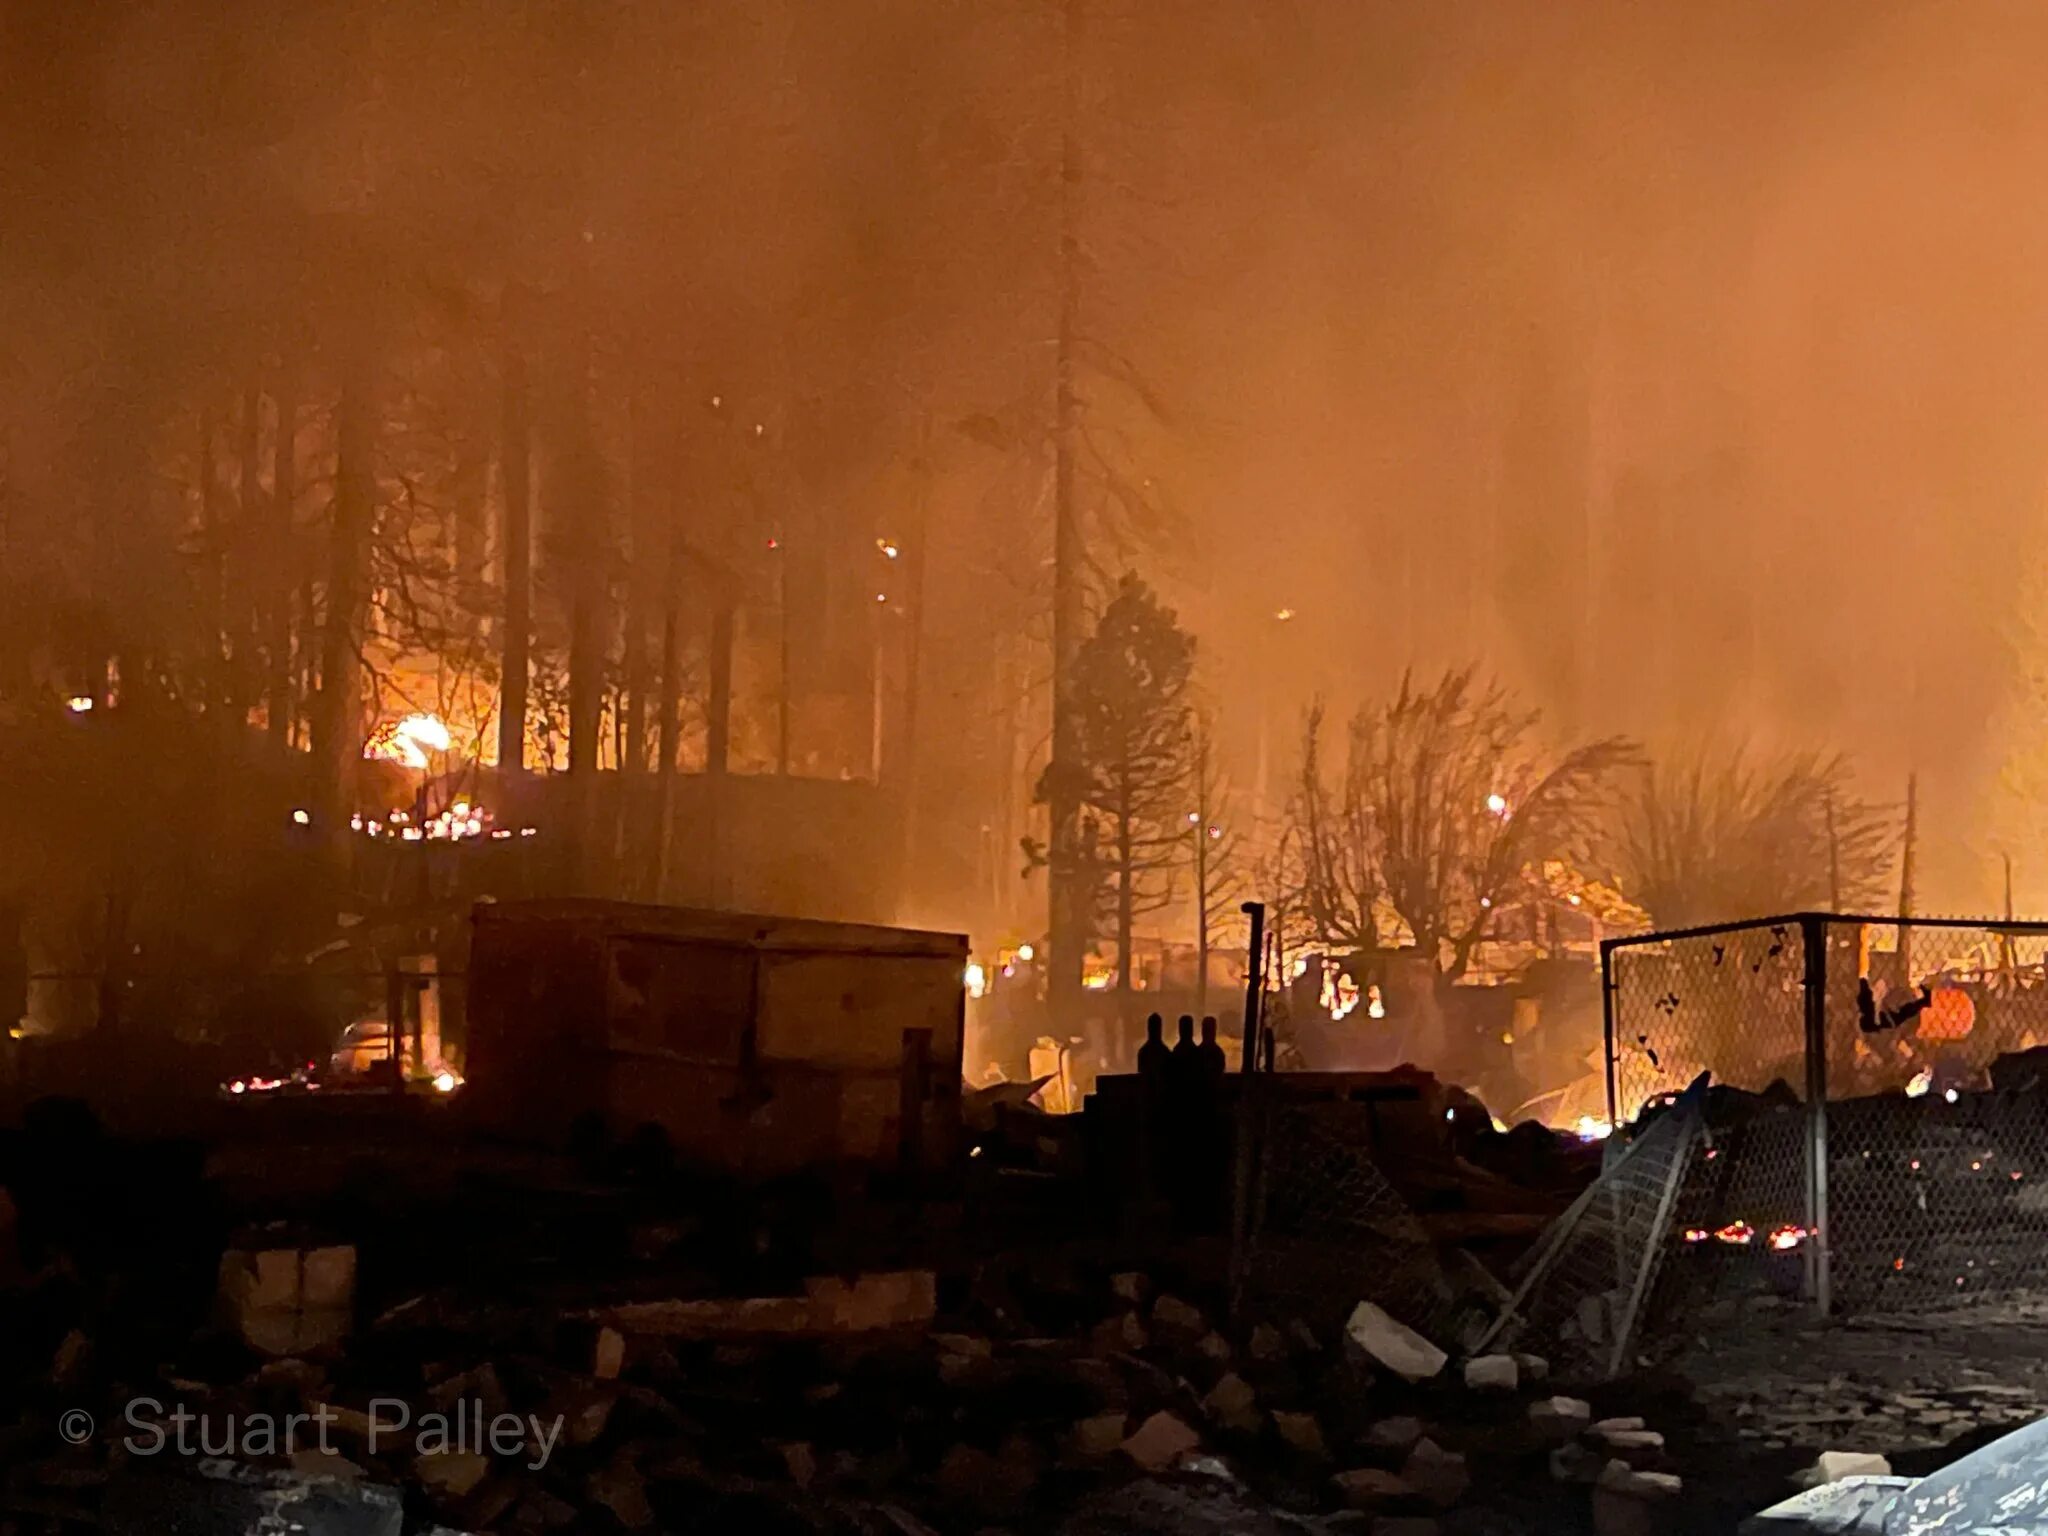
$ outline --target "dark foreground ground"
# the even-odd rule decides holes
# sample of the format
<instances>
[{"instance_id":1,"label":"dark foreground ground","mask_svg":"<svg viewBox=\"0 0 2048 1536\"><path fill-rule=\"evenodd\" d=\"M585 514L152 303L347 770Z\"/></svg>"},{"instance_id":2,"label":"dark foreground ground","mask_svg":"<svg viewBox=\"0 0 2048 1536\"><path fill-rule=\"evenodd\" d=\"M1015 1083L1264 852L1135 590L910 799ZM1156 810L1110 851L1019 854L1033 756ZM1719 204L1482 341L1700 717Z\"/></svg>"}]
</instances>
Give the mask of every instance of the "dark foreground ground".
<instances>
[{"instance_id":1,"label":"dark foreground ground","mask_svg":"<svg viewBox=\"0 0 2048 1536\"><path fill-rule=\"evenodd\" d=\"M1682 1480L1647 1504L1606 1501L1598 1529L1649 1512L1659 1532L1723 1531L1792 1490L1791 1477L1824 1449L1883 1452L1898 1472L1923 1473L2032 1417L2048 1394L2048 1313L2019 1306L1820 1327L1794 1304L1761 1296L1696 1309L1645 1342L1646 1367L1618 1383L1571 1382L1524 1357L1513 1387L1468 1386L1460 1359L1414 1383L1330 1324L1229 1324L1221 1243L1139 1244L1096 1236L1086 1192L1060 1180L991 1178L916 1192L811 1181L746 1192L617 1148L577 1162L476 1146L428 1116L361 1113L311 1124L254 1120L214 1143L115 1143L60 1115L5 1143L0 1170L16 1214L0 1256L0 1533L101 1530L491 1531L893 1533L1293 1532L1393 1536L1591 1531L1615 1462ZM269 1357L241 1338L216 1296L224 1251L349 1246L357 1270L346 1336ZM385 1524L349 1524L299 1499L286 1525L172 1518L208 1454L241 1468L395 1490ZM780 1335L657 1302L802 1294L806 1283L885 1273L929 1277L930 1317L815 1317ZM224 1446L233 1424L329 1411L325 1444ZM473 1414L467 1444L366 1433L378 1401L412 1420ZM137 1405L157 1424L182 1405L214 1440L148 1452ZM478 1443L473 1425L505 1416L532 1426L501 1447Z\"/></svg>"}]
</instances>

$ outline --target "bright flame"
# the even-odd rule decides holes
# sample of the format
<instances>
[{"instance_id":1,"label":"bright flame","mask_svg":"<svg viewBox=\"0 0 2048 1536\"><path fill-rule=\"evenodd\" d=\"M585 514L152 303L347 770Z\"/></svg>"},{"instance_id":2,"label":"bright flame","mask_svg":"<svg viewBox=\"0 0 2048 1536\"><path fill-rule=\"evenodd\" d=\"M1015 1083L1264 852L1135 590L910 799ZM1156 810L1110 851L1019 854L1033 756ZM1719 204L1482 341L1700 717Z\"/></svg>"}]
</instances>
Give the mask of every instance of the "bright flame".
<instances>
[{"instance_id":1,"label":"bright flame","mask_svg":"<svg viewBox=\"0 0 2048 1536\"><path fill-rule=\"evenodd\" d=\"M1333 1021L1342 1021L1355 1009L1360 1000L1359 990L1349 972L1338 972L1334 976L1326 966L1318 1001Z\"/></svg>"},{"instance_id":2,"label":"bright flame","mask_svg":"<svg viewBox=\"0 0 2048 1536\"><path fill-rule=\"evenodd\" d=\"M964 984L970 998L979 999L985 995L987 988L987 975L984 965L975 961L969 961L964 971Z\"/></svg>"},{"instance_id":3,"label":"bright flame","mask_svg":"<svg viewBox=\"0 0 2048 1536\"><path fill-rule=\"evenodd\" d=\"M450 1093L460 1084L461 1079L453 1072L444 1068L432 1078L432 1085L436 1092L445 1094Z\"/></svg>"},{"instance_id":4,"label":"bright flame","mask_svg":"<svg viewBox=\"0 0 2048 1536\"><path fill-rule=\"evenodd\" d=\"M68 698L66 707L71 713L78 714L91 712L95 706L95 701L93 697L85 695L79 695Z\"/></svg>"},{"instance_id":5,"label":"bright flame","mask_svg":"<svg viewBox=\"0 0 2048 1536\"><path fill-rule=\"evenodd\" d=\"M432 714L415 713L395 722L389 722L376 728L365 743L362 756L370 760L395 762L407 768L424 771L429 765L428 752L447 752L452 744L452 738L445 724Z\"/></svg>"},{"instance_id":6,"label":"bright flame","mask_svg":"<svg viewBox=\"0 0 2048 1536\"><path fill-rule=\"evenodd\" d=\"M1505 815L1508 808L1508 803L1504 796L1496 792L1488 795L1486 802L1486 806L1489 811L1497 816Z\"/></svg>"},{"instance_id":7,"label":"bright flame","mask_svg":"<svg viewBox=\"0 0 2048 1536\"><path fill-rule=\"evenodd\" d=\"M1574 1133L1584 1142L1607 1140L1614 1128L1610 1122L1591 1115L1580 1115L1574 1127Z\"/></svg>"},{"instance_id":8,"label":"bright flame","mask_svg":"<svg viewBox=\"0 0 2048 1536\"><path fill-rule=\"evenodd\" d=\"M1290 607L1282 607L1275 612L1274 617L1279 622L1290 622L1295 616L1295 611Z\"/></svg>"},{"instance_id":9,"label":"bright flame","mask_svg":"<svg viewBox=\"0 0 2048 1536\"><path fill-rule=\"evenodd\" d=\"M437 717L431 714L418 713L408 716L400 722L399 728L402 733L423 747L433 751L448 751L452 744L452 738L445 724Z\"/></svg>"},{"instance_id":10,"label":"bright flame","mask_svg":"<svg viewBox=\"0 0 2048 1536\"><path fill-rule=\"evenodd\" d=\"M310 813L302 808L295 808L291 813L291 821L298 826L309 826L311 820Z\"/></svg>"},{"instance_id":11,"label":"bright flame","mask_svg":"<svg viewBox=\"0 0 2048 1536\"><path fill-rule=\"evenodd\" d=\"M1367 1012L1369 1018L1377 1020L1386 1017L1386 1009L1379 986L1373 983L1367 990Z\"/></svg>"},{"instance_id":12,"label":"bright flame","mask_svg":"<svg viewBox=\"0 0 2048 1536\"><path fill-rule=\"evenodd\" d=\"M877 547L884 557L892 561L898 558L900 551L898 546L892 541L879 537L876 542Z\"/></svg>"},{"instance_id":13,"label":"bright flame","mask_svg":"<svg viewBox=\"0 0 2048 1536\"><path fill-rule=\"evenodd\" d=\"M1035 952L1033 945L1027 942L1019 945L1016 951L1017 957L1021 960L1028 962L1034 958Z\"/></svg>"},{"instance_id":14,"label":"bright flame","mask_svg":"<svg viewBox=\"0 0 2048 1536\"><path fill-rule=\"evenodd\" d=\"M1931 1090L1933 1082L1933 1072L1931 1067L1924 1068L1913 1076L1905 1087L1905 1095L1909 1098L1917 1098L1925 1095Z\"/></svg>"}]
</instances>

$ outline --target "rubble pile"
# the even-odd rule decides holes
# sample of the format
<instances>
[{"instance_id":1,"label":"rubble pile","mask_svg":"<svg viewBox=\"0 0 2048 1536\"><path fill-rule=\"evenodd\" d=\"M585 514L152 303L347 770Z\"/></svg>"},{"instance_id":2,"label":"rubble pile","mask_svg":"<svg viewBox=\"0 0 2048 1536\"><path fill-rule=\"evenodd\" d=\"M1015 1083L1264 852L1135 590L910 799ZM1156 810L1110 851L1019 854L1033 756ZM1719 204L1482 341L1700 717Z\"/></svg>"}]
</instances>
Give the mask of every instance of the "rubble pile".
<instances>
[{"instance_id":1,"label":"rubble pile","mask_svg":"<svg viewBox=\"0 0 2048 1536\"><path fill-rule=\"evenodd\" d=\"M2000 1384L1923 1384L1907 1387L1835 1376L1821 1379L1786 1379L1778 1392L1762 1397L1751 1385L1732 1389L1702 1388L1702 1402L1725 1408L1737 1423L1737 1435L1771 1450L1816 1444L1871 1444L1891 1449L1944 1447L1962 1435L1989 1428L2011 1429L2039 1417L2041 1400L2028 1389Z\"/></svg>"},{"instance_id":2,"label":"rubble pile","mask_svg":"<svg viewBox=\"0 0 2048 1536\"><path fill-rule=\"evenodd\" d=\"M230 1254L225 1325L152 1376L120 1369L83 1330L67 1335L52 1366L53 1393L14 1430L17 1463L0 1498L0 1519L92 1524L124 1501L107 1490L195 1469L138 1451L130 1404L152 1401L158 1426L181 1407L224 1443L227 1425L302 1416L299 1444L199 1448L240 1468L224 1489L267 1474L390 1490L379 1530L443 1528L471 1532L750 1530L914 1536L928 1530L1305 1530L1378 1536L1587 1527L1604 1505L1601 1530L1674 1491L1660 1438L1636 1421L1597 1420L1589 1403L1555 1392L1545 1362L1528 1354L1457 1361L1369 1303L1359 1303L1340 1337L1319 1338L1298 1323L1229 1330L1209 1300L1159 1290L1145 1274L1061 1271L1034 1291L993 1270L946 1298L929 1272L822 1279L797 1297L643 1303L585 1310L479 1307L450 1296L422 1296L307 1354L262 1354L307 1337L278 1327L279 1300L298 1280L252 1287L250 1275L301 1273L277 1257ZM325 1251L310 1270L318 1305L331 1307L340 1259ZM72 1446L58 1408L90 1414L100 1430ZM407 1431L438 1417L445 1429L433 1444Z\"/></svg>"}]
</instances>

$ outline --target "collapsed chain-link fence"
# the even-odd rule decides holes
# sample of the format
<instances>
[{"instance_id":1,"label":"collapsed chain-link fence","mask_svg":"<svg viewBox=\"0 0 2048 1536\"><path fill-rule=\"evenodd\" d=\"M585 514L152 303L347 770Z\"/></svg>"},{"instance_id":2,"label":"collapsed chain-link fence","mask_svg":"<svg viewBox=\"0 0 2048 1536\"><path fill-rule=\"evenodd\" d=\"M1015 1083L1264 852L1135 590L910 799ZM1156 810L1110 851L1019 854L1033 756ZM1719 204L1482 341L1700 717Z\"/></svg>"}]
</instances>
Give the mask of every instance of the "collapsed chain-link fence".
<instances>
[{"instance_id":1,"label":"collapsed chain-link fence","mask_svg":"<svg viewBox=\"0 0 2048 1536\"><path fill-rule=\"evenodd\" d=\"M1688 1250L1677 1278L1687 1288L1799 1291L1824 1309L1847 1313L1898 1311L2048 1285L2048 966L2048 924L1878 920L1811 914L1742 925L1611 941L1604 946L1611 1118L1625 1125L1698 1071L1712 1075L1704 1113L1713 1143L1683 1183L1673 1241Z\"/></svg>"},{"instance_id":2,"label":"collapsed chain-link fence","mask_svg":"<svg viewBox=\"0 0 2048 1536\"><path fill-rule=\"evenodd\" d=\"M1630 1141L1611 1140L1601 1173L1522 1261L1517 1289L1479 1347L1519 1345L1543 1354L1569 1375L1602 1379L1616 1375L1625 1364L1669 1250L1679 1200L1703 1127L1703 1080L1652 1113L1655 1117Z\"/></svg>"},{"instance_id":3,"label":"collapsed chain-link fence","mask_svg":"<svg viewBox=\"0 0 2048 1536\"><path fill-rule=\"evenodd\" d=\"M1410 1325L1427 1329L1438 1323L1447 1294L1436 1251L1420 1222L1377 1164L1373 1152L1384 1132L1378 1107L1368 1102L1295 1095L1268 1077L1260 1079L1250 1108L1257 1150L1243 1250L1242 1303L1261 1315L1300 1319L1317 1329L1335 1328L1358 1300L1371 1300Z\"/></svg>"}]
</instances>

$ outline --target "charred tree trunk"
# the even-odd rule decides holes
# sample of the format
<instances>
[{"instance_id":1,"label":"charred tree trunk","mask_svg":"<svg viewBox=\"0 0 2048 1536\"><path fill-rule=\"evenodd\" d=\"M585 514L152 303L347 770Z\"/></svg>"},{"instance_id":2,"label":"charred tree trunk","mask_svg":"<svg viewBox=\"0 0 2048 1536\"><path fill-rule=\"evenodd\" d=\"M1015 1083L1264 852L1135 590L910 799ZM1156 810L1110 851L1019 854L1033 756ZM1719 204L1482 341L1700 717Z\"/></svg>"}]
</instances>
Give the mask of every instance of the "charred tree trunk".
<instances>
[{"instance_id":1,"label":"charred tree trunk","mask_svg":"<svg viewBox=\"0 0 2048 1536\"><path fill-rule=\"evenodd\" d=\"M921 797L920 695L928 530L932 476L930 419L927 414L922 425L910 524L903 549L905 599L903 613L902 683L896 797L900 810L900 867L895 888L898 902L903 901L917 873L918 814Z\"/></svg>"},{"instance_id":2,"label":"charred tree trunk","mask_svg":"<svg viewBox=\"0 0 2048 1536\"><path fill-rule=\"evenodd\" d=\"M639 774L646 764L651 682L647 650L647 634L662 565L657 549L659 540L652 493L656 477L648 440L645 404L638 390L629 404L627 508L627 536L631 555L625 574L625 599L620 716L620 767L622 774Z\"/></svg>"},{"instance_id":3,"label":"charred tree trunk","mask_svg":"<svg viewBox=\"0 0 2048 1536\"><path fill-rule=\"evenodd\" d=\"M500 451L503 488L503 619L500 639L501 691L498 730L498 760L501 772L515 778L523 772L530 668L532 519L531 512L531 418L525 361L515 346L508 346L504 361L503 408Z\"/></svg>"},{"instance_id":4,"label":"charred tree trunk","mask_svg":"<svg viewBox=\"0 0 2048 1536\"><path fill-rule=\"evenodd\" d=\"M709 853L706 872L709 897L714 906L726 898L724 863L732 690L734 612L729 600L722 600L713 613L710 645L707 720L707 826L705 830Z\"/></svg>"},{"instance_id":5,"label":"charred tree trunk","mask_svg":"<svg viewBox=\"0 0 2048 1536\"><path fill-rule=\"evenodd\" d=\"M197 680L206 714L215 724L224 701L225 683L223 595L224 578L223 543L215 466L215 442L213 414L204 404L199 409L197 441L195 445L199 536L199 563L197 617L202 657Z\"/></svg>"},{"instance_id":6,"label":"charred tree trunk","mask_svg":"<svg viewBox=\"0 0 2048 1536\"><path fill-rule=\"evenodd\" d=\"M729 769L734 613L729 603L721 603L713 615L710 652L709 700L707 727L707 774L720 776L726 774Z\"/></svg>"},{"instance_id":7,"label":"charred tree trunk","mask_svg":"<svg viewBox=\"0 0 2048 1536\"><path fill-rule=\"evenodd\" d=\"M650 879L652 898L662 900L667 882L670 839L673 835L675 778L679 745L679 681L680 645L677 599L671 594L663 615L660 664L661 677L657 734L657 825Z\"/></svg>"},{"instance_id":8,"label":"charred tree trunk","mask_svg":"<svg viewBox=\"0 0 2048 1536\"><path fill-rule=\"evenodd\" d=\"M674 795L680 745L680 705L682 696L680 614L684 584L687 544L680 518L682 464L679 460L671 466L665 538L657 732L657 832L652 871L652 894L657 901L665 896L669 875L669 854L674 825Z\"/></svg>"},{"instance_id":9,"label":"charred tree trunk","mask_svg":"<svg viewBox=\"0 0 2048 1536\"><path fill-rule=\"evenodd\" d=\"M591 415L588 337L579 338L550 397L546 498L547 556L565 594L568 624L568 772L573 823L571 835L576 888L594 894L603 883L598 865L598 785L608 629L605 620L611 516Z\"/></svg>"},{"instance_id":10,"label":"charred tree trunk","mask_svg":"<svg viewBox=\"0 0 2048 1536\"><path fill-rule=\"evenodd\" d=\"M365 602L365 562L374 516L373 426L369 394L360 372L352 370L342 383L337 418L336 487L331 521L321 648L321 672L313 741L321 804L332 826L344 812L348 770L358 749L360 670L360 643Z\"/></svg>"},{"instance_id":11,"label":"charred tree trunk","mask_svg":"<svg viewBox=\"0 0 2048 1536\"><path fill-rule=\"evenodd\" d=\"M232 659L230 704L236 727L246 724L248 711L262 687L263 595L267 588L260 572L266 543L261 480L261 418L263 394L259 372L253 371L242 393L239 424L238 521L234 543L237 553L233 591L234 654Z\"/></svg>"},{"instance_id":12,"label":"charred tree trunk","mask_svg":"<svg viewBox=\"0 0 2048 1536\"><path fill-rule=\"evenodd\" d=\"M287 357L276 380L276 434L264 587L265 591L268 663L268 736L280 751L290 746L294 712L292 637L292 608L295 568L294 506L296 493L296 443L297 421L296 373Z\"/></svg>"}]
</instances>

